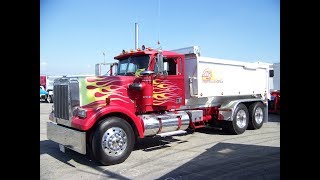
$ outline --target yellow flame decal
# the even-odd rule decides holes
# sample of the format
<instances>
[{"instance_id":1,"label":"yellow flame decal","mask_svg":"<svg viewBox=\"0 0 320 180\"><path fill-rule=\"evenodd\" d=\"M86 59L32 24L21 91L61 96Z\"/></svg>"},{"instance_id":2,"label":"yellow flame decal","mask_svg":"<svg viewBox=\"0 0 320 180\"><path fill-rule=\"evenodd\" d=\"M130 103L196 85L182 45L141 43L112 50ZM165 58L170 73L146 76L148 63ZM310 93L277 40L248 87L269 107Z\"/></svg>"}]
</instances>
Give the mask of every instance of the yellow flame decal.
<instances>
[{"instance_id":1,"label":"yellow flame decal","mask_svg":"<svg viewBox=\"0 0 320 180\"><path fill-rule=\"evenodd\" d=\"M112 80L105 78L92 78L89 77L85 79L86 83L87 95L86 99L88 103L101 100L105 100L105 99L110 97L111 102L113 100L123 101L121 102L129 103L129 100L128 96L124 95L124 92L126 92L126 87L123 85L115 85L116 82L120 82L120 80Z\"/></svg>"},{"instance_id":2,"label":"yellow flame decal","mask_svg":"<svg viewBox=\"0 0 320 180\"><path fill-rule=\"evenodd\" d=\"M174 103L179 96L179 94L175 93L178 90L182 90L177 85L167 80L159 81L161 80L153 80L153 105L161 105L165 103L172 102Z\"/></svg>"}]
</instances>

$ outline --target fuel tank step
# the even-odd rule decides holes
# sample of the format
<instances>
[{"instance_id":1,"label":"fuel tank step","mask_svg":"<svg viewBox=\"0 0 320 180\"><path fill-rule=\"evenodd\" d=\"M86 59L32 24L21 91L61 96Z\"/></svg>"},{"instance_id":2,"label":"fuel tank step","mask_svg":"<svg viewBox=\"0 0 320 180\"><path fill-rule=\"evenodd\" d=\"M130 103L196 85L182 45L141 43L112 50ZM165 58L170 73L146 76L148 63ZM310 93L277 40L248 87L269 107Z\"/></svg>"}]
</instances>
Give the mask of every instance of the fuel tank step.
<instances>
[{"instance_id":1,"label":"fuel tank step","mask_svg":"<svg viewBox=\"0 0 320 180\"><path fill-rule=\"evenodd\" d=\"M180 134L184 134L188 132L183 130L178 130L176 131L169 132L157 134L155 135L157 136L163 137L167 136L171 136Z\"/></svg>"}]
</instances>

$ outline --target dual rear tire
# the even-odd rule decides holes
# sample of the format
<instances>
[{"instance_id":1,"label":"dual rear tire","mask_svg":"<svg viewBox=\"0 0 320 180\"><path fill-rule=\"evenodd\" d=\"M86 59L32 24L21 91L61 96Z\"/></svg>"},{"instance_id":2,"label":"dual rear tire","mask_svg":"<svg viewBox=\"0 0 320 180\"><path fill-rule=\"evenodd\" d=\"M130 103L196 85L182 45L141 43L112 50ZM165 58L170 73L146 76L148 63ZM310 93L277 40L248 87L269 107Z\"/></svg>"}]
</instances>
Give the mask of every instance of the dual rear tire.
<instances>
[{"instance_id":1,"label":"dual rear tire","mask_svg":"<svg viewBox=\"0 0 320 180\"><path fill-rule=\"evenodd\" d=\"M225 129L228 133L238 135L236 134L241 134L245 132L246 129L259 129L262 127L265 117L263 104L261 102L258 102L254 103L249 106L249 111L247 108L243 103L238 104L234 112L232 119L232 121L226 121L226 125Z\"/></svg>"}]
</instances>

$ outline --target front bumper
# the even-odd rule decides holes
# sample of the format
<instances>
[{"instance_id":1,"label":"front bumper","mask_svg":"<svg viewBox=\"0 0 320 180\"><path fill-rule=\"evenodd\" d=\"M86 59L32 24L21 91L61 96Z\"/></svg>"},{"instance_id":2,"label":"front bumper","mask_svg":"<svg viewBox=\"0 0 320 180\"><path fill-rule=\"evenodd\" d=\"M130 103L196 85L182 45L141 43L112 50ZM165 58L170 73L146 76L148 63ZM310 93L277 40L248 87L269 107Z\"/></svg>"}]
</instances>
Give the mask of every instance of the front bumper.
<instances>
[{"instance_id":1,"label":"front bumper","mask_svg":"<svg viewBox=\"0 0 320 180\"><path fill-rule=\"evenodd\" d=\"M56 124L52 122L47 122L47 137L48 139L65 146L66 147L75 151L82 154L86 154L86 132L83 132L75 130Z\"/></svg>"}]
</instances>

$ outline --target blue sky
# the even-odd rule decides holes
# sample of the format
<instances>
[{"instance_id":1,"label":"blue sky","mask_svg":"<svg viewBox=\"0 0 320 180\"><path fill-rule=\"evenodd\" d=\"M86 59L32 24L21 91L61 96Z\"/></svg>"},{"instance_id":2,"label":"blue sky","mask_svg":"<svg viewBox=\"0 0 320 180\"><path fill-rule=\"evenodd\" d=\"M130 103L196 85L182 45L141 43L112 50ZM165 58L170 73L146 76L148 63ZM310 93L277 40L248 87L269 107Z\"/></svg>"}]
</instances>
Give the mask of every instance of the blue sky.
<instances>
[{"instance_id":1,"label":"blue sky","mask_svg":"<svg viewBox=\"0 0 320 180\"><path fill-rule=\"evenodd\" d=\"M105 62L112 62L114 56L118 55L123 49L129 50L135 48L135 22L139 23L139 47L143 44L154 48L158 47L157 42L159 37L162 48L166 50L175 49L196 45L200 46L202 56L250 62L259 61L273 63L280 63L280 0L158 0L96 0L92 1L86 0L40 0L40 73L50 75L94 74L94 64L104 62L103 52L105 52Z\"/></svg>"}]
</instances>

